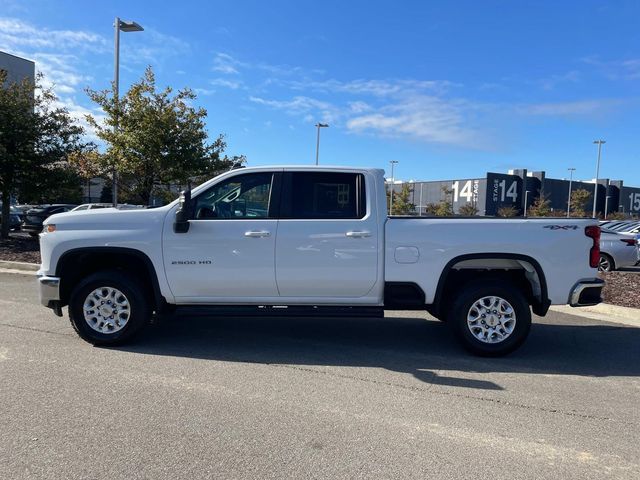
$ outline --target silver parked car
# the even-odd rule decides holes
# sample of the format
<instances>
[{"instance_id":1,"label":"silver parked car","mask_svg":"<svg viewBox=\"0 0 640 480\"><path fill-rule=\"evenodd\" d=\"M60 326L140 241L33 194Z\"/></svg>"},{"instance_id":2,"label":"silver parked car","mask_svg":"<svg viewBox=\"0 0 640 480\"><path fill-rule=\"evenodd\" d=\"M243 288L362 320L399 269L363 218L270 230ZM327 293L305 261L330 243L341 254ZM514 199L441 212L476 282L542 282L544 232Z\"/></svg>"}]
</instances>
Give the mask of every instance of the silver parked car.
<instances>
[{"instance_id":1,"label":"silver parked car","mask_svg":"<svg viewBox=\"0 0 640 480\"><path fill-rule=\"evenodd\" d=\"M619 233L602 228L600 242L600 255L599 270L606 272L621 268L635 265L640 259L640 252L637 238L632 234Z\"/></svg>"},{"instance_id":2,"label":"silver parked car","mask_svg":"<svg viewBox=\"0 0 640 480\"><path fill-rule=\"evenodd\" d=\"M111 208L114 206L110 203L85 203L87 204L82 204L74 208L72 211L77 211L99 209L107 208ZM118 204L117 208L121 210L141 209L146 208L142 205Z\"/></svg>"}]
</instances>

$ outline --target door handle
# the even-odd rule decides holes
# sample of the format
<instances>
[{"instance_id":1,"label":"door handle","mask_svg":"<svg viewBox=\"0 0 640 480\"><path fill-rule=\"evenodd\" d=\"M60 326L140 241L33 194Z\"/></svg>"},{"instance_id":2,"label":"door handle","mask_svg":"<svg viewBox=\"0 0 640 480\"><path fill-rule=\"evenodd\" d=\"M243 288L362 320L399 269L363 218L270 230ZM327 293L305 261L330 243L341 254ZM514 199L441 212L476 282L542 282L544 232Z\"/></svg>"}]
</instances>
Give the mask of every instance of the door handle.
<instances>
[{"instance_id":1,"label":"door handle","mask_svg":"<svg viewBox=\"0 0 640 480\"><path fill-rule=\"evenodd\" d=\"M369 237L371 236L371 232L367 231L349 231L344 234L348 237L353 238L360 238Z\"/></svg>"},{"instance_id":2,"label":"door handle","mask_svg":"<svg viewBox=\"0 0 640 480\"><path fill-rule=\"evenodd\" d=\"M244 233L245 238L246 237L256 238L265 237L269 237L271 232L262 230L263 231L248 231Z\"/></svg>"}]
</instances>

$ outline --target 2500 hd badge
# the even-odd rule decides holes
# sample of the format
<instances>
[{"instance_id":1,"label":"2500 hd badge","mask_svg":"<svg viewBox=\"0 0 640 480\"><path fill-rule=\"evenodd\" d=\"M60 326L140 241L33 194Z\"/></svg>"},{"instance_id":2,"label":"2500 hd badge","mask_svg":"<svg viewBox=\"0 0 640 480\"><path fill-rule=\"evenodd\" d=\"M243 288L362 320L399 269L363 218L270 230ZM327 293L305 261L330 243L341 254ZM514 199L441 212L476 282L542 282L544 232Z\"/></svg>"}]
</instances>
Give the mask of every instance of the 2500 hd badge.
<instances>
[{"instance_id":1,"label":"2500 hd badge","mask_svg":"<svg viewBox=\"0 0 640 480\"><path fill-rule=\"evenodd\" d=\"M212 264L212 260L198 260L200 261L192 260L175 260L170 263L173 265L208 265Z\"/></svg>"}]
</instances>

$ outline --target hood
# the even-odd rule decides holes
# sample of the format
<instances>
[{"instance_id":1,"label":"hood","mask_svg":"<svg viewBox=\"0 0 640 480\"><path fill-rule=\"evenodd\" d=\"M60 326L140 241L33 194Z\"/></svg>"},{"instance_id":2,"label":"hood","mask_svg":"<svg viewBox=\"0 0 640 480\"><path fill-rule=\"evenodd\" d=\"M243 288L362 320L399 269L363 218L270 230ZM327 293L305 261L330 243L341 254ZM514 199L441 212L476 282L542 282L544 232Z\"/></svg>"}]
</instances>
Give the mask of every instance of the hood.
<instances>
[{"instance_id":1,"label":"hood","mask_svg":"<svg viewBox=\"0 0 640 480\"><path fill-rule=\"evenodd\" d=\"M170 205L153 209L121 210L112 208L107 208L65 212L66 213L55 214L46 219L44 225L56 224L57 230L130 230L145 229L154 224L161 224L170 208Z\"/></svg>"}]
</instances>

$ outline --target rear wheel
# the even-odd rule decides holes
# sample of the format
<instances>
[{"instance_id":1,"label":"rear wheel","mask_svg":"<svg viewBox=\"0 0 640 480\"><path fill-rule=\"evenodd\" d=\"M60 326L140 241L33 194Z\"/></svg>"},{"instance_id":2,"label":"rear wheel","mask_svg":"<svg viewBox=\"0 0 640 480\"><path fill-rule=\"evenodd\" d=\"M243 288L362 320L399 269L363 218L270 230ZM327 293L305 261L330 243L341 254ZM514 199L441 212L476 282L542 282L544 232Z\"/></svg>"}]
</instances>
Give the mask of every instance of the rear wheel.
<instances>
[{"instance_id":1,"label":"rear wheel","mask_svg":"<svg viewBox=\"0 0 640 480\"><path fill-rule=\"evenodd\" d=\"M72 325L81 338L95 345L119 345L130 339L148 323L150 316L150 310L148 301L141 289L132 278L118 271L109 270L95 273L80 282L72 292L69 304L69 317Z\"/></svg>"},{"instance_id":2,"label":"rear wheel","mask_svg":"<svg viewBox=\"0 0 640 480\"><path fill-rule=\"evenodd\" d=\"M500 356L511 352L520 346L528 335L531 324L531 312L527 301L522 293L518 289L499 281L481 281L467 284L461 292L455 297L448 319L454 332L465 348L478 355L487 356Z\"/></svg>"},{"instance_id":3,"label":"rear wheel","mask_svg":"<svg viewBox=\"0 0 640 480\"><path fill-rule=\"evenodd\" d=\"M599 271L608 272L615 270L615 265L612 257L607 254L603 253L600 253L599 263L598 267Z\"/></svg>"}]
</instances>

